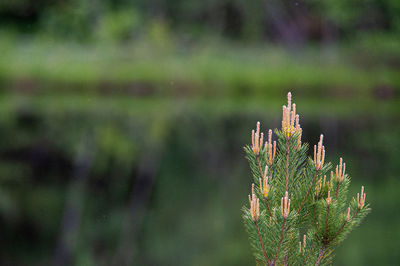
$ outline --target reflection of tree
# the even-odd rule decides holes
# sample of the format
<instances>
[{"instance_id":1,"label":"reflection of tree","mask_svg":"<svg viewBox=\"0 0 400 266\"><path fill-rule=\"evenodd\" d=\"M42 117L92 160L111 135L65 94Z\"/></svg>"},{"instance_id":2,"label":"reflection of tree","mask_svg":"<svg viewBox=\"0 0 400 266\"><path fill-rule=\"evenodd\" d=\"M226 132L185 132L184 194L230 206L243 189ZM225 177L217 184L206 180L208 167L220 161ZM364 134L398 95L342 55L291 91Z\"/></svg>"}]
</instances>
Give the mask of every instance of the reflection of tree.
<instances>
[{"instance_id":1,"label":"reflection of tree","mask_svg":"<svg viewBox=\"0 0 400 266\"><path fill-rule=\"evenodd\" d=\"M61 225L61 231L55 253L54 261L54 265L59 266L70 265L74 256L79 232L81 225L82 214L86 196L87 182L92 165L94 153L93 139L86 136L81 139L81 141L78 146L78 149L73 167L73 174L67 192Z\"/></svg>"}]
</instances>

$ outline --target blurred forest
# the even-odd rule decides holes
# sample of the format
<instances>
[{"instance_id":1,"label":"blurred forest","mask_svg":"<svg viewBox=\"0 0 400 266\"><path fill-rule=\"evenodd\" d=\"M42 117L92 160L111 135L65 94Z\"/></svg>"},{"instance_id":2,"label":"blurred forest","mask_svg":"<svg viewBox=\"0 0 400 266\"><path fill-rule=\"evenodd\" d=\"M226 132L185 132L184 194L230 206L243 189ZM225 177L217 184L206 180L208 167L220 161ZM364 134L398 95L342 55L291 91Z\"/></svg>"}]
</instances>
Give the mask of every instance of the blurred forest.
<instances>
[{"instance_id":1,"label":"blurred forest","mask_svg":"<svg viewBox=\"0 0 400 266\"><path fill-rule=\"evenodd\" d=\"M351 195L355 195L361 184L365 185L372 212L361 226L355 230L337 251L334 265L399 265L400 214L397 210L400 181L400 0L343 0L327 1L251 0L184 0L13 0L0 3L0 265L245 265L255 264L241 218L241 206L247 203L250 175L242 147L250 141L250 131L259 120L265 129L280 127L281 110L287 92L291 91L298 108L305 142L316 144L320 133L324 133L328 159L335 165L340 155L347 161L349 174L352 178Z\"/></svg>"}]
</instances>

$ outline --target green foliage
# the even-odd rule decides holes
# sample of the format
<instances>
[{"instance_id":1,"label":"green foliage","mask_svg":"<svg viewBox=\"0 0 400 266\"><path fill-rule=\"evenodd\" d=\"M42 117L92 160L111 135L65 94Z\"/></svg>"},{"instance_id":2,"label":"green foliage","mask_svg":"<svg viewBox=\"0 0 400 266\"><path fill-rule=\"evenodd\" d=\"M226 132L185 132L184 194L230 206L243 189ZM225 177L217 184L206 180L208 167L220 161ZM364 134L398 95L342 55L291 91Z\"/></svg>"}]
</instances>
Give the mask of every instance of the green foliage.
<instances>
[{"instance_id":1,"label":"green foliage","mask_svg":"<svg viewBox=\"0 0 400 266\"><path fill-rule=\"evenodd\" d=\"M110 12L104 15L102 19L99 23L97 30L97 35L101 40L110 41L126 41L134 37L139 34L141 18L137 11L133 9L124 9Z\"/></svg>"},{"instance_id":2,"label":"green foliage","mask_svg":"<svg viewBox=\"0 0 400 266\"><path fill-rule=\"evenodd\" d=\"M58 4L44 9L40 23L44 33L50 36L61 39L72 39L87 40L91 38L94 24L93 18L96 11L94 6L87 1L77 0L73 0L66 3Z\"/></svg>"},{"instance_id":3,"label":"green foliage","mask_svg":"<svg viewBox=\"0 0 400 266\"><path fill-rule=\"evenodd\" d=\"M292 118L290 127L286 126L280 130L276 130L277 144L276 154L271 165L266 159L269 155L271 146L261 144L259 154L256 148L259 136L259 124L255 136L253 131L253 145L244 147L253 177L251 208L243 207L243 217L257 264L280 265L326 265L332 262L334 250L371 210L365 201L364 187L359 194L348 203L347 196L351 178L345 173L345 166L341 159L335 173L331 172L329 182L327 176L332 168L331 163L324 163L325 149L322 143L322 135L319 143L314 148L314 159L307 159L308 144L299 144L302 131L296 120L296 127ZM269 184L269 193L263 195L265 187ZM292 111L292 117L294 118L296 111ZM290 209L289 213L284 212L286 208ZM289 201L289 207L285 204Z\"/></svg>"},{"instance_id":4,"label":"green foliage","mask_svg":"<svg viewBox=\"0 0 400 266\"><path fill-rule=\"evenodd\" d=\"M158 18L162 18L171 23L173 32L180 36L198 36L217 35L244 41L258 41L268 39L278 40L287 38L291 40L306 39L310 41L320 40L334 32L340 32L340 35L349 36L356 33L361 29L387 31L394 34L398 33L400 25L398 13L400 8L398 0L371 0L367 1L355 0L319 1L314 0L292 1L286 0L266 2L259 0L250 1L238 0L228 0L224 1L210 0L203 2L192 0L155 0L150 2L146 0L125 1L99 0L95 1L75 0L54 1L46 0L15 0L13 1L0 1L0 13L3 17L1 25L33 33L46 34L57 38L87 40L97 34L96 25L99 24L104 38L113 38L118 41L137 29L137 14L143 17L144 21L152 21ZM129 10L135 10L136 14L131 17L127 16Z\"/></svg>"}]
</instances>

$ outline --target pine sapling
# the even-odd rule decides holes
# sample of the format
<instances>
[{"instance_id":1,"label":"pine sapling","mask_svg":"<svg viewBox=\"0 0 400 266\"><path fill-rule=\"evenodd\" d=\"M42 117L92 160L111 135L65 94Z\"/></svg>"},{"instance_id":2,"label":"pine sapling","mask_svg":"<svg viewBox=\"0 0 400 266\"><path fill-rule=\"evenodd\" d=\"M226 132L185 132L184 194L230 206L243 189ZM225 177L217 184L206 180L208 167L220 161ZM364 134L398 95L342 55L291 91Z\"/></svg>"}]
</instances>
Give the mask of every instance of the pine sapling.
<instances>
[{"instance_id":1,"label":"pine sapling","mask_svg":"<svg viewBox=\"0 0 400 266\"><path fill-rule=\"evenodd\" d=\"M365 202L366 194L363 185L359 194L347 203L347 196L350 178L346 171L346 165L341 157L334 171L331 163L325 163L325 148L323 144L323 135L321 135L318 144L314 146L313 158L307 157L308 144L301 141L302 131L299 122L299 116L296 112L296 105L291 103L291 93L288 93L288 105L283 107L282 129L275 130L276 140L272 140L272 130L268 130L268 136L264 144L264 135L261 131L259 121L256 126L256 130L252 130L252 144L245 147L246 156L249 162L253 178L249 200L250 207L243 207L243 218L253 248L257 265L323 265L332 263L334 249L362 220L370 211L369 205Z\"/></svg>"}]
</instances>

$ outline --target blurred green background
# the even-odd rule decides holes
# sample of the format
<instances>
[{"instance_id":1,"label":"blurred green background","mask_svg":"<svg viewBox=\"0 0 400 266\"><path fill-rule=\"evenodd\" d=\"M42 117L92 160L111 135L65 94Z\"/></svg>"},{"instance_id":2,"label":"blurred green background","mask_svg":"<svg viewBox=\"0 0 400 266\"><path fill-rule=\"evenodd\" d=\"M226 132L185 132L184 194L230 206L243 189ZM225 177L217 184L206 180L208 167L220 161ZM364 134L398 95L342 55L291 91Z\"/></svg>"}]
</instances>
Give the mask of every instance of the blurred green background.
<instances>
[{"instance_id":1,"label":"blurred green background","mask_svg":"<svg viewBox=\"0 0 400 266\"><path fill-rule=\"evenodd\" d=\"M241 218L241 207L246 203L251 179L242 147L250 141L250 132L259 119L264 130L280 127L281 107L286 101L286 92L291 91L300 114L304 141L315 144L320 133L324 133L328 159L337 165L339 155L343 156L353 179L350 194L355 195L361 184L366 185L367 197L373 210L362 225L337 250L334 265L400 265L400 225L399 199L400 178L400 0L338 0L332 1L246 0L13 0L0 3L0 265L253 265L254 261Z\"/></svg>"}]
</instances>

